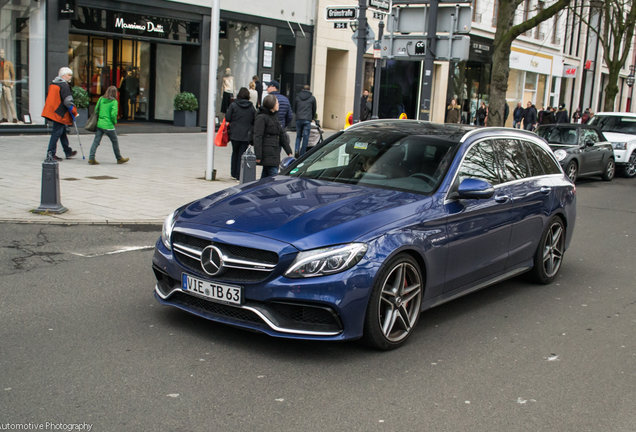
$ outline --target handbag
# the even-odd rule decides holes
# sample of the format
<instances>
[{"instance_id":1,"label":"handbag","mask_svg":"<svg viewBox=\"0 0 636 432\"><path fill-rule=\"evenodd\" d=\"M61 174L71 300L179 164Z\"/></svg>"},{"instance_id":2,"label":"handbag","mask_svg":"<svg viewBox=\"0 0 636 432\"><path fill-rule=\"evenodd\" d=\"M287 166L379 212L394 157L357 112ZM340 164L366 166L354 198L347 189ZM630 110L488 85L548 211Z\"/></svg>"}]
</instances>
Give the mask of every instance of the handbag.
<instances>
[{"instance_id":1,"label":"handbag","mask_svg":"<svg viewBox=\"0 0 636 432\"><path fill-rule=\"evenodd\" d=\"M216 135L215 140L215 145L219 147L226 147L229 141L229 135L228 128L229 122L228 124L224 118L223 121L220 126Z\"/></svg>"},{"instance_id":2,"label":"handbag","mask_svg":"<svg viewBox=\"0 0 636 432\"><path fill-rule=\"evenodd\" d=\"M100 98L94 112L89 118L86 123L84 127L86 131L92 132L96 132L98 119L99 119L99 109L101 102L101 98Z\"/></svg>"}]
</instances>

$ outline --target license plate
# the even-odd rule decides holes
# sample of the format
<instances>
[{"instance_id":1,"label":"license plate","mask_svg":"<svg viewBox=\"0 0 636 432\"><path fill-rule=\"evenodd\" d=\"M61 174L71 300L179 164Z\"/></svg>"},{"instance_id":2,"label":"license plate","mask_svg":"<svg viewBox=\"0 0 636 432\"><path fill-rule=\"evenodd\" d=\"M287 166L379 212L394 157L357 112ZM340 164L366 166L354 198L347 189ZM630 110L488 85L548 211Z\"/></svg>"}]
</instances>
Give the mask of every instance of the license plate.
<instances>
[{"instance_id":1,"label":"license plate","mask_svg":"<svg viewBox=\"0 0 636 432\"><path fill-rule=\"evenodd\" d=\"M242 304L242 287L222 284L207 281L196 278L183 273L182 276L182 290L185 292L192 292L211 300L214 301L239 305Z\"/></svg>"}]
</instances>

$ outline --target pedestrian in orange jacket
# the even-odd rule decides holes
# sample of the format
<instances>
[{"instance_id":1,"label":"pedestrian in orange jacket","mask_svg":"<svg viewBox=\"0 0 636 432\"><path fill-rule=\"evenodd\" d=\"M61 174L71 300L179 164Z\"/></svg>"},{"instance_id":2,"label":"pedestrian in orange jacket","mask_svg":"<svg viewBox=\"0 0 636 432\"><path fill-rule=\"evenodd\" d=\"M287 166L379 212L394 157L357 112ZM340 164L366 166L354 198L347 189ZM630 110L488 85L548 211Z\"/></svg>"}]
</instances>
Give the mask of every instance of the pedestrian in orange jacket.
<instances>
[{"instance_id":1,"label":"pedestrian in orange jacket","mask_svg":"<svg viewBox=\"0 0 636 432\"><path fill-rule=\"evenodd\" d=\"M53 123L52 131L47 153L51 153L52 157L59 162L64 159L56 156L57 141L60 141L67 159L69 159L78 153L70 148L66 130L66 125L72 125L74 119L72 116L77 117L77 113L71 92L70 82L74 73L67 67L62 67L59 71L58 76L53 81L49 88L44 108L41 116L48 119Z\"/></svg>"}]
</instances>

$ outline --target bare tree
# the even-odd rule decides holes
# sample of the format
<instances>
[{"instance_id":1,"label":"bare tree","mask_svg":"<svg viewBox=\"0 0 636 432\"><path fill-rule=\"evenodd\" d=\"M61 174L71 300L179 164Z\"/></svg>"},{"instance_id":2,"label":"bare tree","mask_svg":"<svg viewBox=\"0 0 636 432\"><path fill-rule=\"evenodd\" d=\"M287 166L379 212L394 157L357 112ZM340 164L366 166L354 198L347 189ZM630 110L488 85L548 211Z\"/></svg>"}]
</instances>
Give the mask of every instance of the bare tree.
<instances>
[{"instance_id":1,"label":"bare tree","mask_svg":"<svg viewBox=\"0 0 636 432\"><path fill-rule=\"evenodd\" d=\"M609 70L609 77L605 92L606 96L603 111L615 111L615 96L619 93L618 82L619 75L627 60L632 44L636 22L636 8L633 4L633 0L609 0L603 1L591 0L588 6L579 10L573 10L574 14L580 18L597 36L603 51L603 59ZM599 21L594 22L595 16Z\"/></svg>"},{"instance_id":2,"label":"bare tree","mask_svg":"<svg viewBox=\"0 0 636 432\"><path fill-rule=\"evenodd\" d=\"M519 36L551 18L570 4L570 0L561 0L555 1L548 7L540 11L535 15L514 26L515 12L520 5L524 3L524 0L494 0L498 2L497 26L493 44L494 48L489 103L488 126L503 126L503 116L506 102L505 98L508 87L508 81L510 69L509 65L512 42ZM607 0L612 2L617 0Z\"/></svg>"}]
</instances>

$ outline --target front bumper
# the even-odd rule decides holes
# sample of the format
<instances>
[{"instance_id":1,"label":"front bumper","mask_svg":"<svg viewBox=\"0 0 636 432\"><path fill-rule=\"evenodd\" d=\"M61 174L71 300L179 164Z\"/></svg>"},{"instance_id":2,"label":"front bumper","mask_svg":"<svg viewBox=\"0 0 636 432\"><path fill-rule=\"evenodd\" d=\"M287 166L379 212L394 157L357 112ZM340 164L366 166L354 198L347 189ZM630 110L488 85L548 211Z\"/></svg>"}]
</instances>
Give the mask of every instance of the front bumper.
<instances>
[{"instance_id":1,"label":"front bumper","mask_svg":"<svg viewBox=\"0 0 636 432\"><path fill-rule=\"evenodd\" d=\"M282 256L277 266L268 278L262 281L242 283L245 302L240 305L219 303L182 289L181 280L183 272L214 283L208 275L194 273L192 268L181 266L172 253L158 240L153 259L153 268L157 281L154 292L155 297L160 304L172 306L213 321L264 333L272 336L299 339L334 340L356 339L362 336L365 314L374 276L380 264L362 261L347 271L334 275L303 279L291 279L281 276L295 256Z\"/></svg>"}]
</instances>

